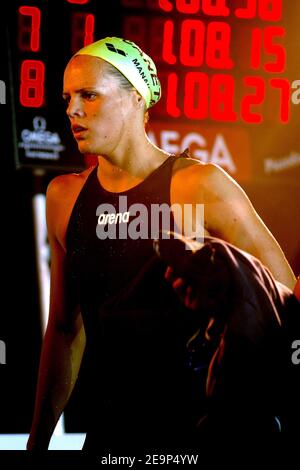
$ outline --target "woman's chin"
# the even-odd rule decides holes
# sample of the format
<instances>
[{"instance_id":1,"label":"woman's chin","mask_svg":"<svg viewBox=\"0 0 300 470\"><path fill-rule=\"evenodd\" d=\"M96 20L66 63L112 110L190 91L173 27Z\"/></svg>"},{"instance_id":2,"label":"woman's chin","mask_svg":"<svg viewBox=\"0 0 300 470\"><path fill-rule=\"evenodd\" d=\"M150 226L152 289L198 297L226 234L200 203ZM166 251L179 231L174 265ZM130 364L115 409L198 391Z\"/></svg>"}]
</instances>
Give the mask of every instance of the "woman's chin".
<instances>
[{"instance_id":1,"label":"woman's chin","mask_svg":"<svg viewBox=\"0 0 300 470\"><path fill-rule=\"evenodd\" d=\"M82 153L84 154L88 153L92 154L93 152L91 146L86 141L82 140L77 140L78 150Z\"/></svg>"}]
</instances>

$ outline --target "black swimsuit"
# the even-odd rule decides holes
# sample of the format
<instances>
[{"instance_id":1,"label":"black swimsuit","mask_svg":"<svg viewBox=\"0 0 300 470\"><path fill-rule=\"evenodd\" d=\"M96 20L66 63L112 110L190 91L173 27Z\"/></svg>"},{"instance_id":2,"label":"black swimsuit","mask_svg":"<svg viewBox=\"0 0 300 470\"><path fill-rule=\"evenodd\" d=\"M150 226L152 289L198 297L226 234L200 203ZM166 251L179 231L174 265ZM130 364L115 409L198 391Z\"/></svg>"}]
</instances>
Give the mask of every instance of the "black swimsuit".
<instances>
[{"instance_id":1,"label":"black swimsuit","mask_svg":"<svg viewBox=\"0 0 300 470\"><path fill-rule=\"evenodd\" d=\"M74 292L78 293L87 339L86 355L90 371L87 438L83 449L95 450L128 446L161 447L178 444L191 443L198 417L199 393L198 380L189 366L189 360L186 343L195 330L192 319L174 295L172 289L164 279L164 267L156 263L149 279L144 280L137 294L128 299L128 292L144 268L154 257L153 238L160 235L153 228L153 204L170 206L170 187L173 163L176 157L171 156L141 183L126 191L119 193L108 192L101 185L97 176L97 166L89 175L79 195L72 212L67 231L67 255ZM172 213L163 228L175 229ZM142 204L145 211L142 215L136 211L142 208L133 204ZM108 230L111 236L104 235Z\"/></svg>"}]
</instances>

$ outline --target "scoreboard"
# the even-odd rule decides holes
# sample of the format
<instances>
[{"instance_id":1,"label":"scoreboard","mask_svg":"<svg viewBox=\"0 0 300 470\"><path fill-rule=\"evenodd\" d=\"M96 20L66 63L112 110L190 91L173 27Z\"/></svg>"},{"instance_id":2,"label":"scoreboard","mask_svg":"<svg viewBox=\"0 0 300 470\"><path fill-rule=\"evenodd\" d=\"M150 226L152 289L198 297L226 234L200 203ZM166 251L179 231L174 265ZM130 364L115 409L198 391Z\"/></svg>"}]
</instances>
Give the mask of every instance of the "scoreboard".
<instances>
[{"instance_id":1,"label":"scoreboard","mask_svg":"<svg viewBox=\"0 0 300 470\"><path fill-rule=\"evenodd\" d=\"M297 22L300 12L299 3L285 0L25 0L13 0L8 23L11 78L13 85L13 122L17 139L15 150L17 167L72 169L84 168L86 160L78 151L70 130L61 96L63 71L70 57L81 47L106 36L121 36L134 41L154 59L162 85L162 100L150 111L149 138L167 151L178 152L188 147L195 158L216 163L240 180L300 177L300 146L296 129L299 118L300 72L297 60L300 34Z\"/></svg>"}]
</instances>

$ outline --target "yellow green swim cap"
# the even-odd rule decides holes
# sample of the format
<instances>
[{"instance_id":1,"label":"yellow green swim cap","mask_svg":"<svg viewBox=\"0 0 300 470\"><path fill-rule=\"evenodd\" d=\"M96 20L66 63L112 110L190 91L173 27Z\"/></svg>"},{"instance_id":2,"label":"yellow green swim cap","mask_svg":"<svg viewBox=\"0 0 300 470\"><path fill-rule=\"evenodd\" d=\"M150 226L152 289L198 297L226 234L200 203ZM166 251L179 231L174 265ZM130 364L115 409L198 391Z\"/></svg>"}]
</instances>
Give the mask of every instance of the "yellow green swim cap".
<instances>
[{"instance_id":1,"label":"yellow green swim cap","mask_svg":"<svg viewBox=\"0 0 300 470\"><path fill-rule=\"evenodd\" d=\"M144 98L148 109L153 105L161 98L161 88L157 73L156 67L152 59L139 48L134 42L120 38L114 37L107 37L91 44L79 50L75 55L88 55L100 58L108 62L120 71L140 94Z\"/></svg>"}]
</instances>

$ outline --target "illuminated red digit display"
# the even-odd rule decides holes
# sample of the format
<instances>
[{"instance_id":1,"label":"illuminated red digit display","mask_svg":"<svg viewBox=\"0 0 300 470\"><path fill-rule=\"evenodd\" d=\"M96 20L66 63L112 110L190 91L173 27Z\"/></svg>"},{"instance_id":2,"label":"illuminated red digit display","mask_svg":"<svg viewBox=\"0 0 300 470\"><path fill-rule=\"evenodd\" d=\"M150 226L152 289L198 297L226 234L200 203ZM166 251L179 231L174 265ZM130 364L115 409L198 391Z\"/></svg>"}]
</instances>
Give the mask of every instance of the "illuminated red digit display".
<instances>
[{"instance_id":1,"label":"illuminated red digit display","mask_svg":"<svg viewBox=\"0 0 300 470\"><path fill-rule=\"evenodd\" d=\"M258 0L258 10L259 16L262 20L269 21L278 21L281 19L282 15L282 0Z\"/></svg>"},{"instance_id":2,"label":"illuminated red digit display","mask_svg":"<svg viewBox=\"0 0 300 470\"><path fill-rule=\"evenodd\" d=\"M205 26L202 21L196 20L190 19L192 20L185 20L182 22L181 35L182 39L180 49L180 55L181 63L186 66L200 66L203 64L204 56Z\"/></svg>"},{"instance_id":3,"label":"illuminated red digit display","mask_svg":"<svg viewBox=\"0 0 300 470\"><path fill-rule=\"evenodd\" d=\"M244 7L240 7L235 9L235 15L239 18L248 19L252 19L258 16L261 20L274 22L280 20L282 16L282 0L246 0Z\"/></svg>"},{"instance_id":4,"label":"illuminated red digit display","mask_svg":"<svg viewBox=\"0 0 300 470\"><path fill-rule=\"evenodd\" d=\"M173 6L170 0L159 0L159 7L163 10L167 12L171 12L173 10Z\"/></svg>"},{"instance_id":5,"label":"illuminated red digit display","mask_svg":"<svg viewBox=\"0 0 300 470\"><path fill-rule=\"evenodd\" d=\"M279 107L279 114L276 118L285 123L289 121L290 107L290 82L276 74L285 72L287 60L284 42L286 31L280 24L273 24L282 18L282 0L241 0L235 3L228 0L121 0L122 6L133 11L122 19L123 36L136 42L152 56L162 67L165 78L165 97L161 102L161 114L169 117L234 123L239 119L245 123L260 124L266 119L264 112L264 103L269 101L269 92ZM20 75L20 102L22 106L37 108L44 105L44 98L45 63L32 57L21 62ZM19 25L18 32L19 50L27 52L39 52L41 48L41 20L41 10L34 6L22 5L18 9ZM70 11L71 23L71 52L74 53L84 46L94 41L95 25L95 15L77 7ZM235 55L235 23L244 23L240 20L248 20L247 40L241 43L241 50ZM230 71L239 66L239 54L244 54L246 58L243 64L251 71L241 76ZM90 0L66 0L68 4L81 5L91 4ZM140 9L152 10L149 17L137 11Z\"/></svg>"},{"instance_id":6,"label":"illuminated red digit display","mask_svg":"<svg viewBox=\"0 0 300 470\"><path fill-rule=\"evenodd\" d=\"M233 63L230 57L230 49L231 31L231 27L227 23L221 22L209 22L207 29L207 38L206 59L206 63L209 67L219 69L229 69L233 67Z\"/></svg>"},{"instance_id":7,"label":"illuminated red digit display","mask_svg":"<svg viewBox=\"0 0 300 470\"><path fill-rule=\"evenodd\" d=\"M266 89L265 82L261 77L252 76L248 76L244 78L244 84L248 87L254 88L254 94L247 94L243 97L241 105L241 116L244 121L250 123L261 123L263 119L261 113L256 112L256 113L252 111L252 106L256 106L262 104L265 98Z\"/></svg>"},{"instance_id":8,"label":"illuminated red digit display","mask_svg":"<svg viewBox=\"0 0 300 470\"><path fill-rule=\"evenodd\" d=\"M233 62L230 55L231 28L226 22L211 22L206 26L203 21L199 20L187 19L182 22L180 30L180 39L179 60L182 65L195 67L203 65L203 63L212 68L221 69L229 69L233 67ZM165 62L172 65L177 63L177 57L175 51L175 35L176 29L172 20L166 20L164 26L162 50L162 57Z\"/></svg>"},{"instance_id":9,"label":"illuminated red digit display","mask_svg":"<svg viewBox=\"0 0 300 470\"><path fill-rule=\"evenodd\" d=\"M257 70L262 67L262 55L268 55L272 56L276 59L272 61L264 61L263 67L265 71L269 72L278 73L285 71L286 59L286 54L285 47L281 44L277 44L273 41L284 37L286 32L285 28L278 26L269 26L263 29L254 28L252 32L251 57L251 67Z\"/></svg>"},{"instance_id":10,"label":"illuminated red digit display","mask_svg":"<svg viewBox=\"0 0 300 470\"><path fill-rule=\"evenodd\" d=\"M205 14L213 16L228 16L230 12L229 8L225 5L227 0L202 0L202 9Z\"/></svg>"},{"instance_id":11,"label":"illuminated red digit display","mask_svg":"<svg viewBox=\"0 0 300 470\"><path fill-rule=\"evenodd\" d=\"M255 17L256 13L257 4L257 0L247 0L246 5L242 8L237 8L235 11L235 15L239 18L247 19L251 19Z\"/></svg>"},{"instance_id":12,"label":"illuminated red digit display","mask_svg":"<svg viewBox=\"0 0 300 470\"><path fill-rule=\"evenodd\" d=\"M186 74L185 87L185 94L184 109L186 117L193 119L204 119L208 117L208 106L209 86L209 82L207 74L199 72L190 72Z\"/></svg>"},{"instance_id":13,"label":"illuminated red digit display","mask_svg":"<svg viewBox=\"0 0 300 470\"><path fill-rule=\"evenodd\" d=\"M280 116L279 116L282 123L286 123L289 121L290 103L290 98L291 86L289 80L285 79L281 79L273 78L274 79L270 79L270 83L271 87L279 90L280 92Z\"/></svg>"},{"instance_id":14,"label":"illuminated red digit display","mask_svg":"<svg viewBox=\"0 0 300 470\"><path fill-rule=\"evenodd\" d=\"M90 0L67 0L68 3L75 4L85 4L89 3Z\"/></svg>"},{"instance_id":15,"label":"illuminated red digit display","mask_svg":"<svg viewBox=\"0 0 300 470\"><path fill-rule=\"evenodd\" d=\"M243 78L244 90L240 103L235 103L237 88L242 85L230 74L207 74L203 72L193 71L180 76L173 72L164 77L166 93L165 111L171 118L178 118L184 116L189 119L200 120L210 119L214 121L225 122L236 122L240 117L245 123L260 124L265 120L263 105L268 96L267 92L274 90L278 91L278 98L275 97L274 107L279 106L279 115L274 118L283 123L288 123L290 115L290 96L291 86L289 80L280 78L273 78L268 80L258 76L247 76Z\"/></svg>"},{"instance_id":16,"label":"illuminated red digit display","mask_svg":"<svg viewBox=\"0 0 300 470\"><path fill-rule=\"evenodd\" d=\"M95 20L95 18L93 14L88 14L86 15L85 24L84 44L84 46L85 46L93 42L94 40Z\"/></svg>"},{"instance_id":17,"label":"illuminated red digit display","mask_svg":"<svg viewBox=\"0 0 300 470\"><path fill-rule=\"evenodd\" d=\"M251 68L257 70L261 67L261 63L263 38L263 30L259 28L255 28L252 30L251 47L251 51L250 60Z\"/></svg>"},{"instance_id":18,"label":"illuminated red digit display","mask_svg":"<svg viewBox=\"0 0 300 470\"><path fill-rule=\"evenodd\" d=\"M176 0L176 5L173 5L170 0L159 0L159 7L163 10L167 12L171 12L175 7L178 12L188 14L193 14L197 13L202 9L203 13L207 15L214 16L229 16L230 11L226 4L226 0Z\"/></svg>"},{"instance_id":19,"label":"illuminated red digit display","mask_svg":"<svg viewBox=\"0 0 300 470\"><path fill-rule=\"evenodd\" d=\"M261 20L268 21L277 21L281 19L282 15L282 0L247 0L246 5L242 8L238 8L235 10L235 14L238 18L249 19L253 19L258 15Z\"/></svg>"},{"instance_id":20,"label":"illuminated red digit display","mask_svg":"<svg viewBox=\"0 0 300 470\"><path fill-rule=\"evenodd\" d=\"M37 108L42 106L44 102L44 88L45 70L45 66L43 62L39 60L24 60L21 65L20 80L20 102L22 106L27 107L32 107Z\"/></svg>"},{"instance_id":21,"label":"illuminated red digit display","mask_svg":"<svg viewBox=\"0 0 300 470\"><path fill-rule=\"evenodd\" d=\"M170 73L168 78L167 81L167 91L166 110L168 114L172 117L176 117L174 118L180 117L181 113L181 111L177 104L178 88L178 81L179 83L178 75L175 73Z\"/></svg>"},{"instance_id":22,"label":"illuminated red digit display","mask_svg":"<svg viewBox=\"0 0 300 470\"><path fill-rule=\"evenodd\" d=\"M266 52L274 57L275 57L275 61L266 63L263 68L268 72L279 73L285 71L286 55L285 48L280 44L274 44L274 38L283 38L285 34L285 28L277 26L270 26L265 28L264 43L264 47Z\"/></svg>"},{"instance_id":23,"label":"illuminated red digit display","mask_svg":"<svg viewBox=\"0 0 300 470\"><path fill-rule=\"evenodd\" d=\"M40 9L36 7L30 6L21 6L19 9L19 22L18 39L18 43L20 50L25 51L29 51L36 52L40 50L40 36L41 14ZM32 20L28 23L28 17Z\"/></svg>"},{"instance_id":24,"label":"illuminated red digit display","mask_svg":"<svg viewBox=\"0 0 300 470\"><path fill-rule=\"evenodd\" d=\"M234 110L234 103L235 87L234 78L230 75L221 74L217 74L212 76L211 84L210 99L210 115L211 119L218 121L222 121L233 122L237 120L237 114Z\"/></svg>"},{"instance_id":25,"label":"illuminated red digit display","mask_svg":"<svg viewBox=\"0 0 300 470\"><path fill-rule=\"evenodd\" d=\"M87 13L80 13L76 12L72 14L72 26L71 47L72 53L74 53L83 47L93 42L94 40L95 18L93 14Z\"/></svg>"},{"instance_id":26,"label":"illuminated red digit display","mask_svg":"<svg viewBox=\"0 0 300 470\"><path fill-rule=\"evenodd\" d=\"M171 64L171 65L176 63L177 59L173 51L174 26L174 22L171 20L167 20L164 25L163 40L162 54L162 58L166 63Z\"/></svg>"},{"instance_id":27,"label":"illuminated red digit display","mask_svg":"<svg viewBox=\"0 0 300 470\"><path fill-rule=\"evenodd\" d=\"M206 15L213 17L218 16L226 17L230 15L230 10L228 6L231 2L227 0L158 0L158 4L160 9L166 12L171 12L176 9L179 13L190 14L196 14L201 11ZM232 6L232 11L236 17L246 19L252 19L257 16L264 21L272 21L274 22L280 20L282 16L282 0L245 0L245 4L243 7L233 8Z\"/></svg>"},{"instance_id":28,"label":"illuminated red digit display","mask_svg":"<svg viewBox=\"0 0 300 470\"><path fill-rule=\"evenodd\" d=\"M187 2L186 0L177 0L176 3L176 7L179 12L184 13L193 14L198 12L199 10L199 0L192 0Z\"/></svg>"}]
</instances>

